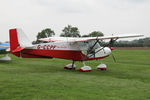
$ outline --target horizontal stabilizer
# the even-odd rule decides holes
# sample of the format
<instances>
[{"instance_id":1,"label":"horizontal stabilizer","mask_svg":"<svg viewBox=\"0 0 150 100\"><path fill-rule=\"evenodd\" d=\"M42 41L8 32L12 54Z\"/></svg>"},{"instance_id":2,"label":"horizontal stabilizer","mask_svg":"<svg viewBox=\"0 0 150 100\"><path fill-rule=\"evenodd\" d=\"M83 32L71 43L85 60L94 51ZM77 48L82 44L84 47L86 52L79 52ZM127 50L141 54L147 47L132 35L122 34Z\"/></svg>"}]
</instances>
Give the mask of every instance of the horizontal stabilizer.
<instances>
[{"instance_id":1,"label":"horizontal stabilizer","mask_svg":"<svg viewBox=\"0 0 150 100\"><path fill-rule=\"evenodd\" d=\"M16 49L12 51L13 53L22 51L24 48L27 48L25 47L17 47Z\"/></svg>"}]
</instances>

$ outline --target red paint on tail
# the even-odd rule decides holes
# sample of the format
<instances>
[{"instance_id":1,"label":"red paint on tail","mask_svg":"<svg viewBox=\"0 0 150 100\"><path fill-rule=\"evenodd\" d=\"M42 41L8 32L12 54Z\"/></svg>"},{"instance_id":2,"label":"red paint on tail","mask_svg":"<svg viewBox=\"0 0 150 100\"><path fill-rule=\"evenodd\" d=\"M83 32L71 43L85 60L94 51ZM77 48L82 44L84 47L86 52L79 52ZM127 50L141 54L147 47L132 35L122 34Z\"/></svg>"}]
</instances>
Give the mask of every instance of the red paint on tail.
<instances>
[{"instance_id":1,"label":"red paint on tail","mask_svg":"<svg viewBox=\"0 0 150 100\"><path fill-rule=\"evenodd\" d=\"M12 51L16 49L19 45L17 34L17 29L10 29L9 31L10 45L10 49L11 53L17 56L20 56L19 53L13 53Z\"/></svg>"}]
</instances>

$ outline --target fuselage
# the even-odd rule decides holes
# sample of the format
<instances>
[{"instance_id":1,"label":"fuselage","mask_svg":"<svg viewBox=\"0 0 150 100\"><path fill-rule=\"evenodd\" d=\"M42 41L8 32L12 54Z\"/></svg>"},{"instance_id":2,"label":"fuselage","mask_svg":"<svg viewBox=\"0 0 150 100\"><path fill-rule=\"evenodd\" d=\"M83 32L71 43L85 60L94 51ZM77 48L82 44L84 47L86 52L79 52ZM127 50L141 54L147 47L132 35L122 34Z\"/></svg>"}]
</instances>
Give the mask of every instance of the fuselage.
<instances>
[{"instance_id":1,"label":"fuselage","mask_svg":"<svg viewBox=\"0 0 150 100\"><path fill-rule=\"evenodd\" d=\"M97 37L89 37L79 38L61 37L51 37L38 39L45 42L47 41L49 43L44 43L33 45L31 43L27 37L21 29L17 28L14 29L10 29L9 31L10 43L10 52L15 55L19 57L28 58L56 58L67 59L75 61L82 61L89 60L102 59L110 55L112 49L108 47L102 47L100 44L100 42L106 39L110 39L110 45L112 42L111 40L115 40L115 41L120 38L124 38L137 37L144 36L142 35L131 35L115 36Z\"/></svg>"},{"instance_id":2,"label":"fuselage","mask_svg":"<svg viewBox=\"0 0 150 100\"><path fill-rule=\"evenodd\" d=\"M90 50L90 45L92 46L94 44L88 44L90 43L85 42L84 44L84 42L78 43L80 42L72 43L66 42L62 41L64 42L53 42L37 44L32 46L33 47L25 48L25 49L21 51L21 55L18 56L21 56L25 58L29 58L31 56L32 59L32 56L35 56L36 59L36 56L40 58L42 57L43 58L56 58L67 59L76 61L91 60L98 59L102 59L110 55L111 53L111 52L110 48L106 47L104 48L100 46L98 46L92 49L93 52L88 53L89 48ZM97 52L95 55L94 52Z\"/></svg>"},{"instance_id":3,"label":"fuselage","mask_svg":"<svg viewBox=\"0 0 150 100\"><path fill-rule=\"evenodd\" d=\"M102 59L110 55L111 53L111 49L108 47L102 47L98 41L94 38L77 38L61 37L57 38L55 37L51 37L47 39L46 40L49 43L43 43L32 45L28 38L27 37L21 29L10 29L9 33L10 37L10 52L15 55L19 57L28 58L56 58L67 59L75 61L84 61L89 60ZM45 41L45 39L43 40Z\"/></svg>"}]
</instances>

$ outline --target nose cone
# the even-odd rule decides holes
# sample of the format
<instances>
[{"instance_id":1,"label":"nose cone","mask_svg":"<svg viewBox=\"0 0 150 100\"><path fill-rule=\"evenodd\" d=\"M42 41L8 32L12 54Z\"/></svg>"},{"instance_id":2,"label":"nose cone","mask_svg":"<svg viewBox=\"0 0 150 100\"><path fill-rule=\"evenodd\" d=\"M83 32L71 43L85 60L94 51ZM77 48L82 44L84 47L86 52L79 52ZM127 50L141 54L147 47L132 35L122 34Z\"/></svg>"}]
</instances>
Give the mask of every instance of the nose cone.
<instances>
[{"instance_id":1,"label":"nose cone","mask_svg":"<svg viewBox=\"0 0 150 100\"><path fill-rule=\"evenodd\" d=\"M113 47L109 47L111 51L115 49Z\"/></svg>"},{"instance_id":2,"label":"nose cone","mask_svg":"<svg viewBox=\"0 0 150 100\"><path fill-rule=\"evenodd\" d=\"M97 52L95 56L96 57L105 57L110 55L111 53L111 49L108 47L102 47L95 50L95 52Z\"/></svg>"},{"instance_id":3,"label":"nose cone","mask_svg":"<svg viewBox=\"0 0 150 100\"><path fill-rule=\"evenodd\" d=\"M111 49L109 47L105 47L104 50L106 55L110 55L111 53Z\"/></svg>"}]
</instances>

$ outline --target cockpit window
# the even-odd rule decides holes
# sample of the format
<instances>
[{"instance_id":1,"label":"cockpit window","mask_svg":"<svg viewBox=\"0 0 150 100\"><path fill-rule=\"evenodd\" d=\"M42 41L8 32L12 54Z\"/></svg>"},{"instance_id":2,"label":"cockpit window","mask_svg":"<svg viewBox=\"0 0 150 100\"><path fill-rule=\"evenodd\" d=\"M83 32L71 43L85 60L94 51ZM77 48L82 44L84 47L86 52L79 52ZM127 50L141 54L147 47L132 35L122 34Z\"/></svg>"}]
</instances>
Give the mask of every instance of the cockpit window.
<instances>
[{"instance_id":1,"label":"cockpit window","mask_svg":"<svg viewBox=\"0 0 150 100\"><path fill-rule=\"evenodd\" d=\"M98 48L100 48L100 44L97 42L95 41L97 40L92 40L90 41L78 42L78 46L82 49L87 50L87 51L91 49L94 50ZM95 45L95 43L96 43L96 44Z\"/></svg>"}]
</instances>

